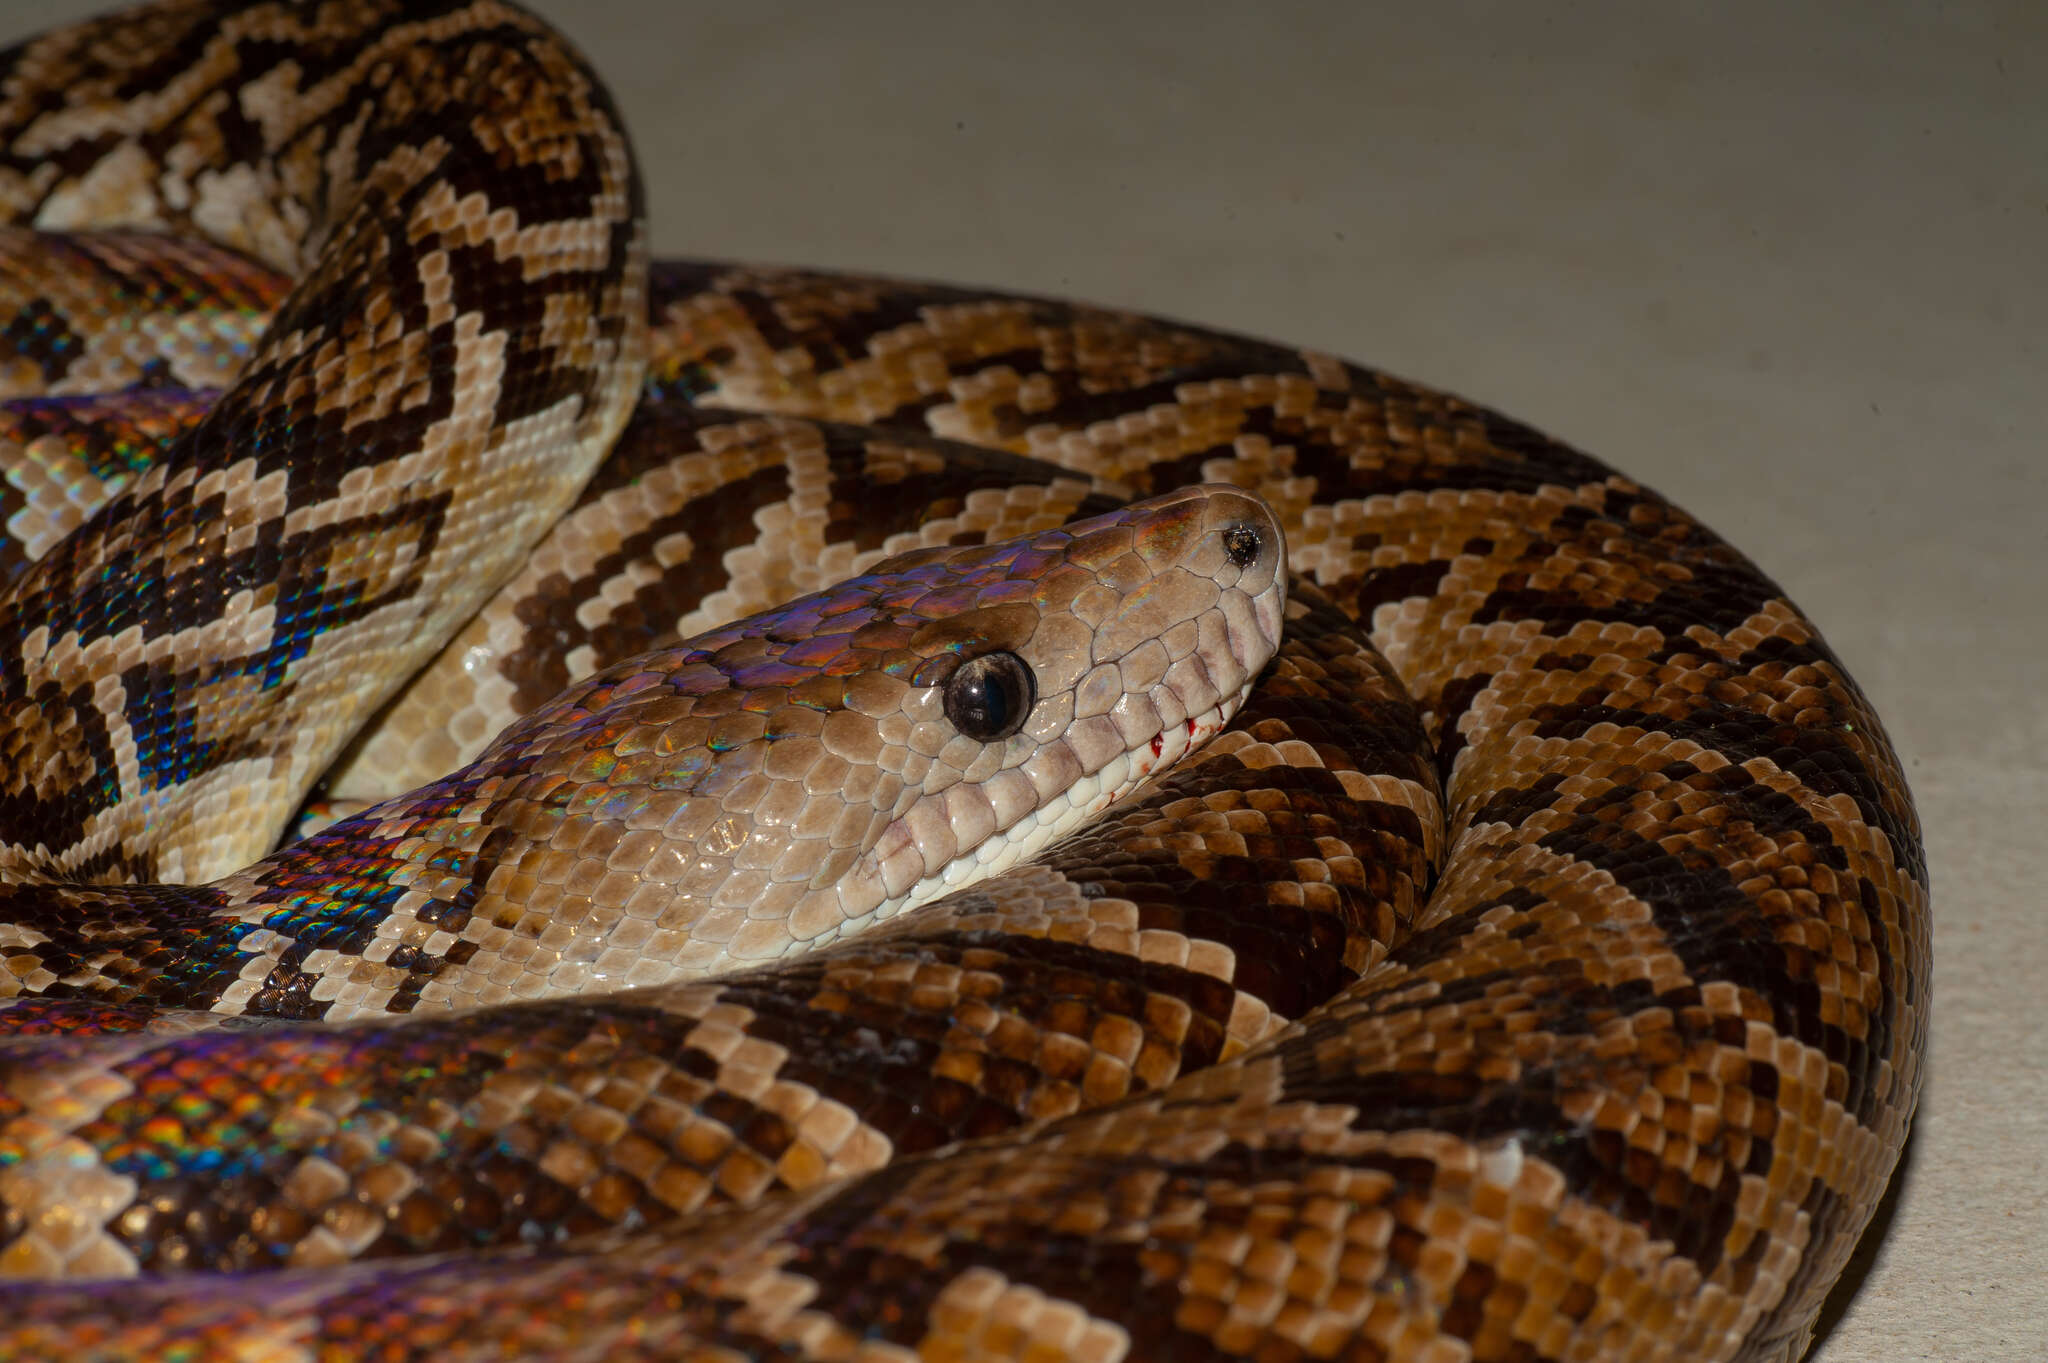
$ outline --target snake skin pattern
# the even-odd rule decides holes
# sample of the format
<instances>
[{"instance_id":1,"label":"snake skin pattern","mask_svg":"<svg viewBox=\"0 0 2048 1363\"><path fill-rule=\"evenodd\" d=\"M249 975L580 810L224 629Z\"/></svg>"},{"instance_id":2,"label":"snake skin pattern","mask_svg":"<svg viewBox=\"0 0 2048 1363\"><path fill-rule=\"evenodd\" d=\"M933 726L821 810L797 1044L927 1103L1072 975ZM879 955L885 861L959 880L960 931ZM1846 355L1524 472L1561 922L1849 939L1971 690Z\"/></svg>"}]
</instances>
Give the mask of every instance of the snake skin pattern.
<instances>
[{"instance_id":1,"label":"snake skin pattern","mask_svg":"<svg viewBox=\"0 0 2048 1363\"><path fill-rule=\"evenodd\" d=\"M0 1358L1762 1359L1793 1360L1896 1160L1917 1095L1928 1004L1928 900L1916 818L1883 729L1810 623L1739 553L1653 492L1496 414L1342 361L1168 323L981 291L716 264L645 264L631 156L599 84L532 18L488 0L427 5L166 3L0 54L2 513L0 735ZM951 708L954 678L1014 653L1031 672L984 710ZM1230 726L1177 766L1266 656L1283 607L1274 524L1286 532L1285 639ZM381 804L270 850L314 781L338 805ZM1022 696L1005 738L968 735ZM669 907L707 902L700 940Z\"/></svg>"}]
</instances>

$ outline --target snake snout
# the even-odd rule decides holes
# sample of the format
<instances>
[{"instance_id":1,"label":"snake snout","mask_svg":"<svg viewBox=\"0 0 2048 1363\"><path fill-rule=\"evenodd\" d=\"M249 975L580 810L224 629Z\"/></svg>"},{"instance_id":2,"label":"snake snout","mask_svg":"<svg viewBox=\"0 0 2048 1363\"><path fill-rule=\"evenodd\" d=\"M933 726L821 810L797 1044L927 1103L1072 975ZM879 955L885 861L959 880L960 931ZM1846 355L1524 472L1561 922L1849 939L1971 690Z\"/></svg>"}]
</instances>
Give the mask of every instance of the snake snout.
<instances>
[{"instance_id":1,"label":"snake snout","mask_svg":"<svg viewBox=\"0 0 2048 1363\"><path fill-rule=\"evenodd\" d=\"M1286 543L1276 516L1258 495L1225 483L1186 487L1126 508L1133 532L1132 546L1153 580L1129 592L1118 615L1100 623L1094 649L1095 659L1120 658L1126 675L1141 682L1152 641L1169 642L1174 630L1194 628L1200 640L1198 654L1215 688L1196 709L1220 701L1226 691L1241 694L1278 648L1285 601ZM1100 565L1107 581L1121 574L1112 562ZM1167 651L1177 658L1182 651L1170 642Z\"/></svg>"}]
</instances>

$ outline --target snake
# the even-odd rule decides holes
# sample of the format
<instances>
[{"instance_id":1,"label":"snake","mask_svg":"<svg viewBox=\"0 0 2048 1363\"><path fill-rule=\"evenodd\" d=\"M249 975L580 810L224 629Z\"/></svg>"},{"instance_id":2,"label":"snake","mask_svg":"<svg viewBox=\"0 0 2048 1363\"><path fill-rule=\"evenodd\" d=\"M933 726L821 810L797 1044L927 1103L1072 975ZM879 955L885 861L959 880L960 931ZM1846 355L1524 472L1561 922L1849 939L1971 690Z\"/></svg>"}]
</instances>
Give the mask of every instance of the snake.
<instances>
[{"instance_id":1,"label":"snake","mask_svg":"<svg viewBox=\"0 0 2048 1363\"><path fill-rule=\"evenodd\" d=\"M979 289L722 262L651 261L632 147L600 79L562 38L501 0L158 0L0 53L0 453L0 514L0 1358L1322 1360L1796 1359L1892 1171L1920 1089L1929 997L1929 885L1911 794L1882 724L1815 627L1747 557L1651 489L1501 414L1336 357L1143 316Z\"/></svg>"}]
</instances>

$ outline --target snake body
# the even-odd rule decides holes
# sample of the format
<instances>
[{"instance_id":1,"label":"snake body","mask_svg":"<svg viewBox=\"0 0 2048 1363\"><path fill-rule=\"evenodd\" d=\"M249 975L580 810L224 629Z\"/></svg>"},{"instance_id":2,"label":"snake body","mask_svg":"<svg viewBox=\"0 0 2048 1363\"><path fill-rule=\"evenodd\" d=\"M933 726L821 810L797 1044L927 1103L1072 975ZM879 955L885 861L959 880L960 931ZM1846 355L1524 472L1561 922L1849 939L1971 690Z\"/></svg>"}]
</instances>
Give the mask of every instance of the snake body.
<instances>
[{"instance_id":1,"label":"snake body","mask_svg":"<svg viewBox=\"0 0 2048 1363\"><path fill-rule=\"evenodd\" d=\"M1882 727L1815 629L1741 554L1650 490L1499 415L1342 361L1175 324L978 290L646 259L629 148L598 82L552 33L493 0L425 6L169 3L59 32L0 56L0 285L12 316L8 591L0 607L0 935L11 998L0 1019L0 1355L17 1357L1795 1359L1899 1152L1918 1089L1928 1000L1927 886L1912 803ZM271 850L313 781L370 808Z\"/></svg>"}]
</instances>

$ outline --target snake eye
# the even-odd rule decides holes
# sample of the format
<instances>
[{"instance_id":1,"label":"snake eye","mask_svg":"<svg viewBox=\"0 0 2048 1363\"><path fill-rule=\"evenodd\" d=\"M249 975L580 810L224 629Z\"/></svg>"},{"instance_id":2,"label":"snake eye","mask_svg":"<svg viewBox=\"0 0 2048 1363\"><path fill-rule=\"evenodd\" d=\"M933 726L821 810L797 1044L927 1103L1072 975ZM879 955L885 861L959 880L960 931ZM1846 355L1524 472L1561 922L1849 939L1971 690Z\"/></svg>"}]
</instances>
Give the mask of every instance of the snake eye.
<instances>
[{"instance_id":1,"label":"snake eye","mask_svg":"<svg viewBox=\"0 0 2048 1363\"><path fill-rule=\"evenodd\" d=\"M993 651L964 661L946 681L943 702L946 717L962 735L988 743L1018 732L1035 701L1035 679L1029 666L1014 653Z\"/></svg>"}]
</instances>

